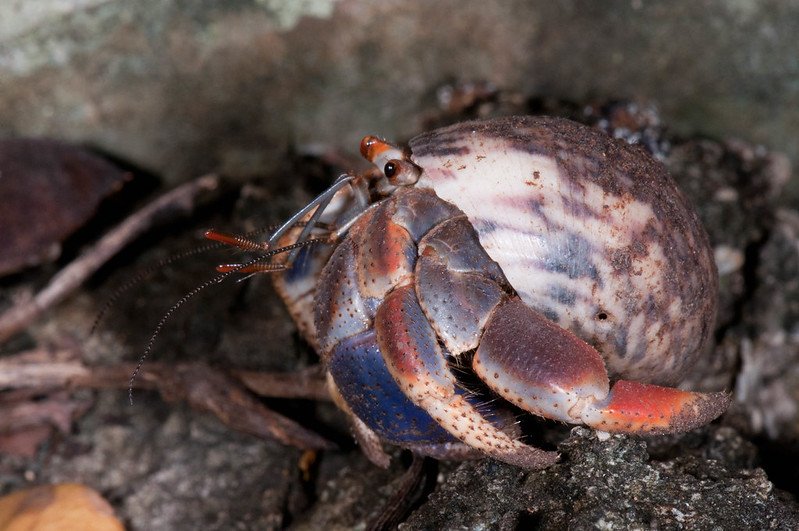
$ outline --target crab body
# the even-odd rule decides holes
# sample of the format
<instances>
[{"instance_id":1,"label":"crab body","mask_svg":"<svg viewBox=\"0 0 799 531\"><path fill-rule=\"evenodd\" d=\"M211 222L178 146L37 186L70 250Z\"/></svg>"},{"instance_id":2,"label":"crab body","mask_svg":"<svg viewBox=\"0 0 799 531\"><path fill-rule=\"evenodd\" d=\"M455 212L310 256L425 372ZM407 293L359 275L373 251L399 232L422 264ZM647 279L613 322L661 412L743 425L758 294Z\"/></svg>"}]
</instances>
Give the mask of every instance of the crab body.
<instances>
[{"instance_id":1,"label":"crab body","mask_svg":"<svg viewBox=\"0 0 799 531\"><path fill-rule=\"evenodd\" d=\"M512 417L518 410L611 432L658 433L686 431L710 421L725 409L729 399L725 393L693 393L665 386L677 384L700 355L712 330L716 307L716 271L707 237L696 215L661 165L641 150L564 119L516 117L452 125L413 138L405 151L373 137L364 138L362 152L379 170L354 178L306 216L311 228L295 227L280 236L281 246L322 230L317 222L338 228L332 244L308 246L286 260L287 270L274 276L276 286L305 338L319 353L327 367L331 390L339 406L350 415L356 435L373 461L385 466L380 440L442 458L484 454L531 469L552 464L557 456L522 442Z\"/></svg>"}]
</instances>

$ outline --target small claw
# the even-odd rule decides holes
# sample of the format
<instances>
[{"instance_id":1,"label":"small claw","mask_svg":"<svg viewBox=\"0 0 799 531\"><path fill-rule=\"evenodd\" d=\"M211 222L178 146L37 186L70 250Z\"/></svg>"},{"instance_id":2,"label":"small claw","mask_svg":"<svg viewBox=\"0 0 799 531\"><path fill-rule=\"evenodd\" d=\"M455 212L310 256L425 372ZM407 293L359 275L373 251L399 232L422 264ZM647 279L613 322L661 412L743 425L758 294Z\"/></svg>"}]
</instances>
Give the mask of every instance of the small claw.
<instances>
[{"instance_id":1,"label":"small claw","mask_svg":"<svg viewBox=\"0 0 799 531\"><path fill-rule=\"evenodd\" d=\"M639 433L652 434L683 433L707 424L722 414L727 408L731 400L731 395L727 393L700 393L630 381L618 381L604 400L588 405L583 409L581 417L584 423L596 429L609 432Z\"/></svg>"}]
</instances>

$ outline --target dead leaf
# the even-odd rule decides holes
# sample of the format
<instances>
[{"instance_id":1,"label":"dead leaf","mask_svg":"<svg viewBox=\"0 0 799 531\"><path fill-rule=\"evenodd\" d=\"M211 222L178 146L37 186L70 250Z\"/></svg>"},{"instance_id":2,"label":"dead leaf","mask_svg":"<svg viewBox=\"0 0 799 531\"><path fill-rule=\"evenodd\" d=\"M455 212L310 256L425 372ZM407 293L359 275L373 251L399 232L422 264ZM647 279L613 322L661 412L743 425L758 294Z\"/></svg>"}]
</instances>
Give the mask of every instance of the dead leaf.
<instances>
[{"instance_id":1,"label":"dead leaf","mask_svg":"<svg viewBox=\"0 0 799 531\"><path fill-rule=\"evenodd\" d=\"M88 220L94 213L101 200L120 187L128 175L103 159L80 147L48 139L0 139L0 251L0 276L4 275L57 258L60 253L60 243Z\"/></svg>"},{"instance_id":2,"label":"dead leaf","mask_svg":"<svg viewBox=\"0 0 799 531\"><path fill-rule=\"evenodd\" d=\"M57 485L44 485L15 492L0 498L0 529L7 531L118 531L124 530L124 526L115 516L112 507L95 491L81 484L59 484Z\"/></svg>"}]
</instances>

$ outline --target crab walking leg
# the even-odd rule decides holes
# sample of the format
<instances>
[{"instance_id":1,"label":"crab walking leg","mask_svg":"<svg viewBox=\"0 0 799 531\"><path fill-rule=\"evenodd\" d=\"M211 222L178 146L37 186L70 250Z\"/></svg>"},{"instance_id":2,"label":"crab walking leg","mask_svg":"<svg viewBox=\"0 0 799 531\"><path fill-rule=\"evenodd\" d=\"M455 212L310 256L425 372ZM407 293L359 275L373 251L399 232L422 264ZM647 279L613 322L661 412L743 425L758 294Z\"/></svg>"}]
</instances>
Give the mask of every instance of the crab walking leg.
<instances>
[{"instance_id":1,"label":"crab walking leg","mask_svg":"<svg viewBox=\"0 0 799 531\"><path fill-rule=\"evenodd\" d=\"M377 434L372 430L359 418L353 413L345 399L343 397L331 374L328 371L327 378L328 388L334 403L343 411L347 413L352 431L355 438L368 460L379 467L385 469L390 465L390 456L385 452Z\"/></svg>"},{"instance_id":2,"label":"crab walking leg","mask_svg":"<svg viewBox=\"0 0 799 531\"><path fill-rule=\"evenodd\" d=\"M473 359L473 370L495 392L524 409L546 417L573 423L583 423L602 431L634 433L677 433L691 430L707 423L721 414L729 403L729 396L724 393L698 393L628 381L618 381L609 392L609 382L603 360L597 351L570 332L561 328L524 304L519 298L513 298L495 308L488 322L479 347Z\"/></svg>"},{"instance_id":3,"label":"crab walking leg","mask_svg":"<svg viewBox=\"0 0 799 531\"><path fill-rule=\"evenodd\" d=\"M464 395L456 392L455 379L449 369L434 332L418 303L413 285L407 284L394 289L378 308L375 319L375 325L378 343L389 371L400 387L413 403L425 410L447 431L464 443L502 461L529 469L544 468L553 464L557 459L557 454L529 446L512 437L494 425L469 403Z\"/></svg>"}]
</instances>

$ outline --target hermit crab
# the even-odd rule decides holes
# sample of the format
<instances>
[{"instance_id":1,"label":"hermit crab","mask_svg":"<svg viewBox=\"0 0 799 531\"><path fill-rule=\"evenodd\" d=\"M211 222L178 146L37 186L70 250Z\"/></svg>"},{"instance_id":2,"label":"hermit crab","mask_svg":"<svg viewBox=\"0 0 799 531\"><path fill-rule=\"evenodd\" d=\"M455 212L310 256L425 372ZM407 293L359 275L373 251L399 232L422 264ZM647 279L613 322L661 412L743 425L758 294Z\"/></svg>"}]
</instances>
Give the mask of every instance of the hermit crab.
<instances>
[{"instance_id":1,"label":"hermit crab","mask_svg":"<svg viewBox=\"0 0 799 531\"><path fill-rule=\"evenodd\" d=\"M251 249L294 249L258 264L238 267L245 272L271 271L275 286L305 339L317 350L327 369L329 388L337 404L349 416L356 437L371 460L385 467L384 441L438 458L459 458L483 454L530 470L554 464L558 456L525 443L514 420L524 412L609 432L648 434L684 432L708 423L724 411L730 399L726 393L696 393L675 388L701 354L714 327L717 275L708 239L696 215L661 164L640 149L569 120L544 117L511 117L462 123L420 134L403 149L370 135L361 142L361 154L374 165L370 171L343 176L279 228L265 244L210 232L209 237Z\"/></svg>"}]
</instances>

